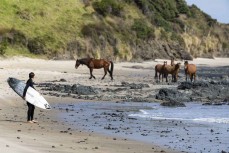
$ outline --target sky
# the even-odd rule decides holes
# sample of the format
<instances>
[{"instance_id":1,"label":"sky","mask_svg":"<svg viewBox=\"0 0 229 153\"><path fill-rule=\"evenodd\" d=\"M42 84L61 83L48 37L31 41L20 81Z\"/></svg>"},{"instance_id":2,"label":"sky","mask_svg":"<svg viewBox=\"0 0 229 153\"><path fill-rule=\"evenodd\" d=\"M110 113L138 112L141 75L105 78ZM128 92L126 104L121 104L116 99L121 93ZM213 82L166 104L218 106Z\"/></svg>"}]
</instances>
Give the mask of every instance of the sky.
<instances>
[{"instance_id":1,"label":"sky","mask_svg":"<svg viewBox=\"0 0 229 153\"><path fill-rule=\"evenodd\" d=\"M218 22L223 23L229 24L229 0L186 0L187 4L190 5L194 4L204 12L211 16L213 19L217 19Z\"/></svg>"}]
</instances>

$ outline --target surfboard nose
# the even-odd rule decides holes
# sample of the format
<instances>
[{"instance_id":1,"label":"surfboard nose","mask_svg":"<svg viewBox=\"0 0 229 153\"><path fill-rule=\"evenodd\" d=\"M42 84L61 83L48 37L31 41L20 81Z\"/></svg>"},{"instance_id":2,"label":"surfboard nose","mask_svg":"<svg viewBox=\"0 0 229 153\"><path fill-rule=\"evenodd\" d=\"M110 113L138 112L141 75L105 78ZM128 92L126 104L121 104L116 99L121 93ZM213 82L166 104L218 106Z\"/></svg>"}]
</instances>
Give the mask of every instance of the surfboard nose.
<instances>
[{"instance_id":1,"label":"surfboard nose","mask_svg":"<svg viewBox=\"0 0 229 153\"><path fill-rule=\"evenodd\" d=\"M18 83L19 80L15 79L16 78L9 77L7 80L8 84L11 86L17 83Z\"/></svg>"}]
</instances>

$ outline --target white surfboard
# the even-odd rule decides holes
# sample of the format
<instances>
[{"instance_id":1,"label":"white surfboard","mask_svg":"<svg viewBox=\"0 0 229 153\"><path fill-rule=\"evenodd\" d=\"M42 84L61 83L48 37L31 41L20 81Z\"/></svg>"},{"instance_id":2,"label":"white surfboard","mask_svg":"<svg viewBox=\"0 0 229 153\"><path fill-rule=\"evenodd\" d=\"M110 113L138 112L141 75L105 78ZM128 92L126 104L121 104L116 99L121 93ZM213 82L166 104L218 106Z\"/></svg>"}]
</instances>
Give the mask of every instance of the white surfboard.
<instances>
[{"instance_id":1,"label":"white surfboard","mask_svg":"<svg viewBox=\"0 0 229 153\"><path fill-rule=\"evenodd\" d=\"M49 104L44 98L41 94L34 89L30 87L27 90L25 98L25 100L34 105L40 108L45 109L51 109L50 105ZM26 85L24 82L19 80L15 78L8 78L7 83L8 81L9 86L21 97L23 96L24 89Z\"/></svg>"}]
</instances>

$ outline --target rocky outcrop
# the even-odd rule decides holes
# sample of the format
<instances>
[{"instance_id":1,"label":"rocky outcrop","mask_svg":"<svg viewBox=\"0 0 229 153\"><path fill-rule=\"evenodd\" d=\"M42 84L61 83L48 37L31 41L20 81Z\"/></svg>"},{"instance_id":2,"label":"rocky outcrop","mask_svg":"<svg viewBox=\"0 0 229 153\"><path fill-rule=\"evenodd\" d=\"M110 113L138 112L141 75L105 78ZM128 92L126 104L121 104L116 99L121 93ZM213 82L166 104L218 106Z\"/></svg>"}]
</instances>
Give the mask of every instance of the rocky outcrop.
<instances>
[{"instance_id":1,"label":"rocky outcrop","mask_svg":"<svg viewBox=\"0 0 229 153\"><path fill-rule=\"evenodd\" d=\"M180 102L189 101L191 100L189 98L185 96L186 95L182 93L175 89L171 89L163 88L159 90L158 94L156 94L156 99L157 99L165 101L176 101Z\"/></svg>"},{"instance_id":2,"label":"rocky outcrop","mask_svg":"<svg viewBox=\"0 0 229 153\"><path fill-rule=\"evenodd\" d=\"M174 107L186 107L186 105L184 103L175 101L170 101L168 102L163 102L160 104L161 106Z\"/></svg>"},{"instance_id":3,"label":"rocky outcrop","mask_svg":"<svg viewBox=\"0 0 229 153\"><path fill-rule=\"evenodd\" d=\"M54 91L58 92L71 94L86 95L94 95L98 94L100 90L98 88L94 88L90 86L84 86L79 84L69 85L59 84L47 83L43 83L38 85L40 86L38 87L42 87L42 90L50 91Z\"/></svg>"}]
</instances>

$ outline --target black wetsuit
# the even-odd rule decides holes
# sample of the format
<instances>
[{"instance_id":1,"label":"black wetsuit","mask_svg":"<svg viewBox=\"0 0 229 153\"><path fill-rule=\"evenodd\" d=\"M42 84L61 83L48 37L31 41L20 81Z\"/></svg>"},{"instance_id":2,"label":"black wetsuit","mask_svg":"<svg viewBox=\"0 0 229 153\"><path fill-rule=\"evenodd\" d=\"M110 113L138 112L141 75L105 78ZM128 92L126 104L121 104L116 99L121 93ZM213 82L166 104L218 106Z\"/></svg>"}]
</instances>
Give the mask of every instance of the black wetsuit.
<instances>
[{"instance_id":1,"label":"black wetsuit","mask_svg":"<svg viewBox=\"0 0 229 153\"><path fill-rule=\"evenodd\" d=\"M32 104L28 102L27 103L28 108L27 117L27 121L32 121L33 119L35 106ZM33 85L34 83L32 79L31 78L27 80L29 81L26 82L26 86L23 93L23 97L27 96L26 95L27 90L30 86L31 87L35 89Z\"/></svg>"}]
</instances>

